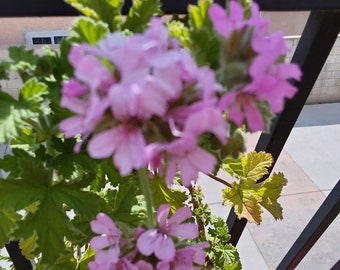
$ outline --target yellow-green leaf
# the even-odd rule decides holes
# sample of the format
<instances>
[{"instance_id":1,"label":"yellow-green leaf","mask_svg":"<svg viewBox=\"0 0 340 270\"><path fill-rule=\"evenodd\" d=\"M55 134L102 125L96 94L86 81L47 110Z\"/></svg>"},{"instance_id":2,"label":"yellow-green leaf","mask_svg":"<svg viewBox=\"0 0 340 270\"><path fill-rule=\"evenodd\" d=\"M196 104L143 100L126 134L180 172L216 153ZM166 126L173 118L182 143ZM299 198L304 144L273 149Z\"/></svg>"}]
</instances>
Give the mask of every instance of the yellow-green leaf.
<instances>
[{"instance_id":1,"label":"yellow-green leaf","mask_svg":"<svg viewBox=\"0 0 340 270\"><path fill-rule=\"evenodd\" d=\"M23 255L28 259L33 259L35 258L35 254L34 256L33 252L37 246L37 242L38 236L36 231L34 229L32 236L31 236L26 239L21 239L19 242L19 246L21 250Z\"/></svg>"},{"instance_id":2,"label":"yellow-green leaf","mask_svg":"<svg viewBox=\"0 0 340 270\"><path fill-rule=\"evenodd\" d=\"M281 205L277 202L277 200L280 196L283 186L287 185L287 181L284 177L283 173L274 173L272 177L269 178L261 184L261 186L258 190L258 192L262 198L262 200L260 203L264 208L272 214L275 219L281 219L283 218L282 213L282 209Z\"/></svg>"},{"instance_id":3,"label":"yellow-green leaf","mask_svg":"<svg viewBox=\"0 0 340 270\"><path fill-rule=\"evenodd\" d=\"M261 197L248 185L246 180L241 180L240 184L234 182L231 188L227 188L223 189L223 205L229 205L233 206L236 213L239 219L245 218L250 222L259 224L262 220L261 215L263 211L262 210L259 204Z\"/></svg>"},{"instance_id":4,"label":"yellow-green leaf","mask_svg":"<svg viewBox=\"0 0 340 270\"><path fill-rule=\"evenodd\" d=\"M242 162L244 177L250 180L256 181L261 179L262 177L268 173L268 172L267 168L271 166L273 162L272 156L270 154L263 152L258 152L252 151L254 152L250 152L247 156L242 157Z\"/></svg>"}]
</instances>

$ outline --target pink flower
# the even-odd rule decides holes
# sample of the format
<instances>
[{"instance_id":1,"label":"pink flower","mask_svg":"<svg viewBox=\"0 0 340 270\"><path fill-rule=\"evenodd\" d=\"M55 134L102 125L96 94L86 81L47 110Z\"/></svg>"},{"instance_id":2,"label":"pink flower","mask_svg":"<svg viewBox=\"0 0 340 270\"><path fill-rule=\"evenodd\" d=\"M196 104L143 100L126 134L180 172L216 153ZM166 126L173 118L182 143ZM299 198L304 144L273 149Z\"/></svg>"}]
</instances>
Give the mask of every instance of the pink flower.
<instances>
[{"instance_id":1,"label":"pink flower","mask_svg":"<svg viewBox=\"0 0 340 270\"><path fill-rule=\"evenodd\" d=\"M257 107L256 102L255 96L244 91L240 90L228 93L223 96L220 101L219 106L222 110L228 110L228 118L233 121L236 125L241 126L245 120L250 130L254 132L257 131L261 131L265 129L265 125L261 113Z\"/></svg>"},{"instance_id":2,"label":"pink flower","mask_svg":"<svg viewBox=\"0 0 340 270\"><path fill-rule=\"evenodd\" d=\"M97 134L90 140L87 150L93 158L105 158L114 154L113 160L122 175L127 175L134 169L138 169L146 165L145 154L145 147L146 145L144 137L141 130L127 124L122 124L114 128Z\"/></svg>"},{"instance_id":3,"label":"pink flower","mask_svg":"<svg viewBox=\"0 0 340 270\"><path fill-rule=\"evenodd\" d=\"M215 29L219 34L225 38L229 37L232 31L237 30L241 30L245 24L245 20L243 20L244 13L243 8L238 2L234 1L229 1L229 11L227 16L226 10L217 4L212 4L208 12L213 24Z\"/></svg>"},{"instance_id":4,"label":"pink flower","mask_svg":"<svg viewBox=\"0 0 340 270\"><path fill-rule=\"evenodd\" d=\"M175 130L176 127L172 127L173 133L178 133L180 137L165 145L164 149L167 162L166 181L169 186L172 182L178 168L179 169L181 176L182 183L186 186L190 186L190 181L197 179L199 172L210 173L214 168L216 164L216 160L214 156L204 150L197 145L198 136L206 132L214 134L222 143L226 143L227 131L227 126L225 120L223 119L221 111L210 106L206 107L202 106L201 110L192 112L186 119L182 133Z\"/></svg>"},{"instance_id":5,"label":"pink flower","mask_svg":"<svg viewBox=\"0 0 340 270\"><path fill-rule=\"evenodd\" d=\"M93 237L90 242L92 248L96 251L95 260L94 264L105 265L109 265L118 262L120 251L120 247L119 245L121 233L109 216L103 213L99 213L96 218L96 220L91 221L90 224L92 231L96 233L102 235Z\"/></svg>"},{"instance_id":6,"label":"pink flower","mask_svg":"<svg viewBox=\"0 0 340 270\"><path fill-rule=\"evenodd\" d=\"M176 254L174 260L170 262L164 261L159 262L157 265L157 269L160 270L167 270L171 269L182 270L198 270L202 268L194 265L203 265L205 262L206 252L202 249L207 248L211 247L210 246L208 242L202 242L200 243L189 246L187 246L181 249L176 250Z\"/></svg>"},{"instance_id":7,"label":"pink flower","mask_svg":"<svg viewBox=\"0 0 340 270\"><path fill-rule=\"evenodd\" d=\"M90 54L83 52L81 47L77 46L73 46L70 52L69 59L71 63L75 69L75 76L80 80L88 85L91 91L96 91L98 88L102 90L106 91L110 85L114 83L114 79L110 71L106 68L104 64L94 56Z\"/></svg>"},{"instance_id":8,"label":"pink flower","mask_svg":"<svg viewBox=\"0 0 340 270\"><path fill-rule=\"evenodd\" d=\"M196 143L197 138L191 134L188 133L181 137L182 138L177 139L170 143L165 147L167 163L166 176L166 184L171 185L178 169L180 172L182 182L184 186L190 186L192 180L197 180L199 172L209 173L213 170L216 163L216 158L211 154L199 147Z\"/></svg>"},{"instance_id":9,"label":"pink flower","mask_svg":"<svg viewBox=\"0 0 340 270\"><path fill-rule=\"evenodd\" d=\"M137 248L143 255L148 256L154 253L157 258L163 261L171 261L175 258L176 248L173 239L170 237L178 237L188 239L193 239L198 236L198 232L197 225L193 223L182 223L186 220L191 217L192 217L192 213L190 209L186 207L182 207L177 210L169 219L168 216L170 209L170 204L163 204L158 208L157 215L158 228L150 229L144 232L138 237L137 242Z\"/></svg>"}]
</instances>

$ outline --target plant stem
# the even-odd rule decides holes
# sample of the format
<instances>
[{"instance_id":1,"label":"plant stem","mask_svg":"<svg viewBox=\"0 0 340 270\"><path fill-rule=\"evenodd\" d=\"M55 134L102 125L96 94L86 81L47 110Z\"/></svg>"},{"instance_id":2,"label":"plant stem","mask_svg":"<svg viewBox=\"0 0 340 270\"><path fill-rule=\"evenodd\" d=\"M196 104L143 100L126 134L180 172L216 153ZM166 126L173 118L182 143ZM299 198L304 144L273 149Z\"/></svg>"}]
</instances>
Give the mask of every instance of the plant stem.
<instances>
[{"instance_id":1,"label":"plant stem","mask_svg":"<svg viewBox=\"0 0 340 270\"><path fill-rule=\"evenodd\" d=\"M208 174L206 175L221 183L231 188L232 186L230 183L212 174Z\"/></svg>"},{"instance_id":2,"label":"plant stem","mask_svg":"<svg viewBox=\"0 0 340 270\"><path fill-rule=\"evenodd\" d=\"M141 190L144 196L146 202L147 212L147 224L148 228L152 228L156 225L155 218L153 199L150 183L150 179L148 178L146 169L144 168L138 170L139 180Z\"/></svg>"}]
</instances>

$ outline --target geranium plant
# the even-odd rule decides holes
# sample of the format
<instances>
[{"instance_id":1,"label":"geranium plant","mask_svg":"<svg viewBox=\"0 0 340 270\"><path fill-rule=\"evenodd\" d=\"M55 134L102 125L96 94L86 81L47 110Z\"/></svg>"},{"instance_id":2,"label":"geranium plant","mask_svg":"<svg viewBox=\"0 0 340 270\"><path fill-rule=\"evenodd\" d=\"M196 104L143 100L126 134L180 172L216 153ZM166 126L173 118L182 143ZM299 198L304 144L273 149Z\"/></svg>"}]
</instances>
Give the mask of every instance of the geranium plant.
<instances>
[{"instance_id":1,"label":"geranium plant","mask_svg":"<svg viewBox=\"0 0 340 270\"><path fill-rule=\"evenodd\" d=\"M268 153L246 152L243 133L268 130L272 116L283 110L285 99L293 97L297 90L286 80L291 79L299 80L301 75L298 66L282 62L287 50L282 33L267 34L268 21L260 17L257 4L248 2L227 2L227 10L207 0L188 6L188 16L175 16L162 21L160 0L135 0L127 16L120 15L124 0L70 0L66 1L85 15L75 20L68 38L64 39L59 49L45 48L45 54L39 56L32 50L22 47L9 47L10 62L1 62L0 73L2 78L7 79L10 72L17 72L24 82L17 100L0 90L0 143L10 143L11 153L0 160L0 168L7 174L0 182L0 247L11 240L19 240L23 255L36 262L35 269L240 269L241 265L236 249L228 243L230 237L224 220L211 214L197 179L204 174L212 181L218 181L226 185L220 193L224 204L233 206L238 216L259 224L263 207L277 219L282 219L282 209L277 200L286 181L282 173L275 173L262 182L257 182L267 175L272 159ZM222 170L235 180L230 183L216 175Z\"/></svg>"}]
</instances>

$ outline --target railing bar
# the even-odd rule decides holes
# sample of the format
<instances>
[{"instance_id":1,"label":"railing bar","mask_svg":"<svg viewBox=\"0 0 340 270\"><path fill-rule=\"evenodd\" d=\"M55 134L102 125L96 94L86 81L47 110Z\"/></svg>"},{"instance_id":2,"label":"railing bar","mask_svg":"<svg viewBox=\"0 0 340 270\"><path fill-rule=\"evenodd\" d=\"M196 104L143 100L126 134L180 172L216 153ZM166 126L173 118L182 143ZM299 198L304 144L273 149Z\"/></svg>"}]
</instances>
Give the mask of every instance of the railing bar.
<instances>
[{"instance_id":1,"label":"railing bar","mask_svg":"<svg viewBox=\"0 0 340 270\"><path fill-rule=\"evenodd\" d=\"M338 262L329 270L339 270L340 268L340 260L338 260Z\"/></svg>"},{"instance_id":2,"label":"railing bar","mask_svg":"<svg viewBox=\"0 0 340 270\"><path fill-rule=\"evenodd\" d=\"M303 76L301 82L293 82L299 89L297 95L292 99L287 101L283 112L274 118L271 129L269 133L262 133L255 148L256 151L264 151L271 154L274 160L273 166L268 170L270 174L298 117L327 58L337 38L340 28L340 13L334 12L328 12L312 11L309 17L297 47L292 58L292 62L299 64L304 75ZM229 242L234 245L236 245L244 229L246 222L233 217L234 210L232 209L227 220L229 231L234 233Z\"/></svg>"},{"instance_id":3,"label":"railing bar","mask_svg":"<svg viewBox=\"0 0 340 270\"><path fill-rule=\"evenodd\" d=\"M80 14L77 11L68 5L62 0L13 0L9 1L6 1L2 6L0 10L0 17L18 17L51 16L76 16ZM262 11L296 11L325 10L340 10L340 1L336 0L290 0L253 0L258 3ZM186 14L188 5L197 3L197 0L179 0L175 1L171 0L161 0L163 4L162 8L165 14L171 14L175 13L180 14ZM128 10L132 3L132 0L126 0L122 12L123 14L127 14ZM226 0L215 0L214 2L220 3L221 5L225 5Z\"/></svg>"},{"instance_id":4,"label":"railing bar","mask_svg":"<svg viewBox=\"0 0 340 270\"><path fill-rule=\"evenodd\" d=\"M312 247L337 216L340 211L340 181L338 181L336 185L327 197L323 203L307 225L304 229L288 252L279 265L276 269L279 270L293 269L297 266Z\"/></svg>"},{"instance_id":5,"label":"railing bar","mask_svg":"<svg viewBox=\"0 0 340 270\"><path fill-rule=\"evenodd\" d=\"M19 241L11 241L5 245L7 251L11 259L16 270L32 270L33 268L32 263L23 256L20 249L19 245Z\"/></svg>"}]
</instances>

